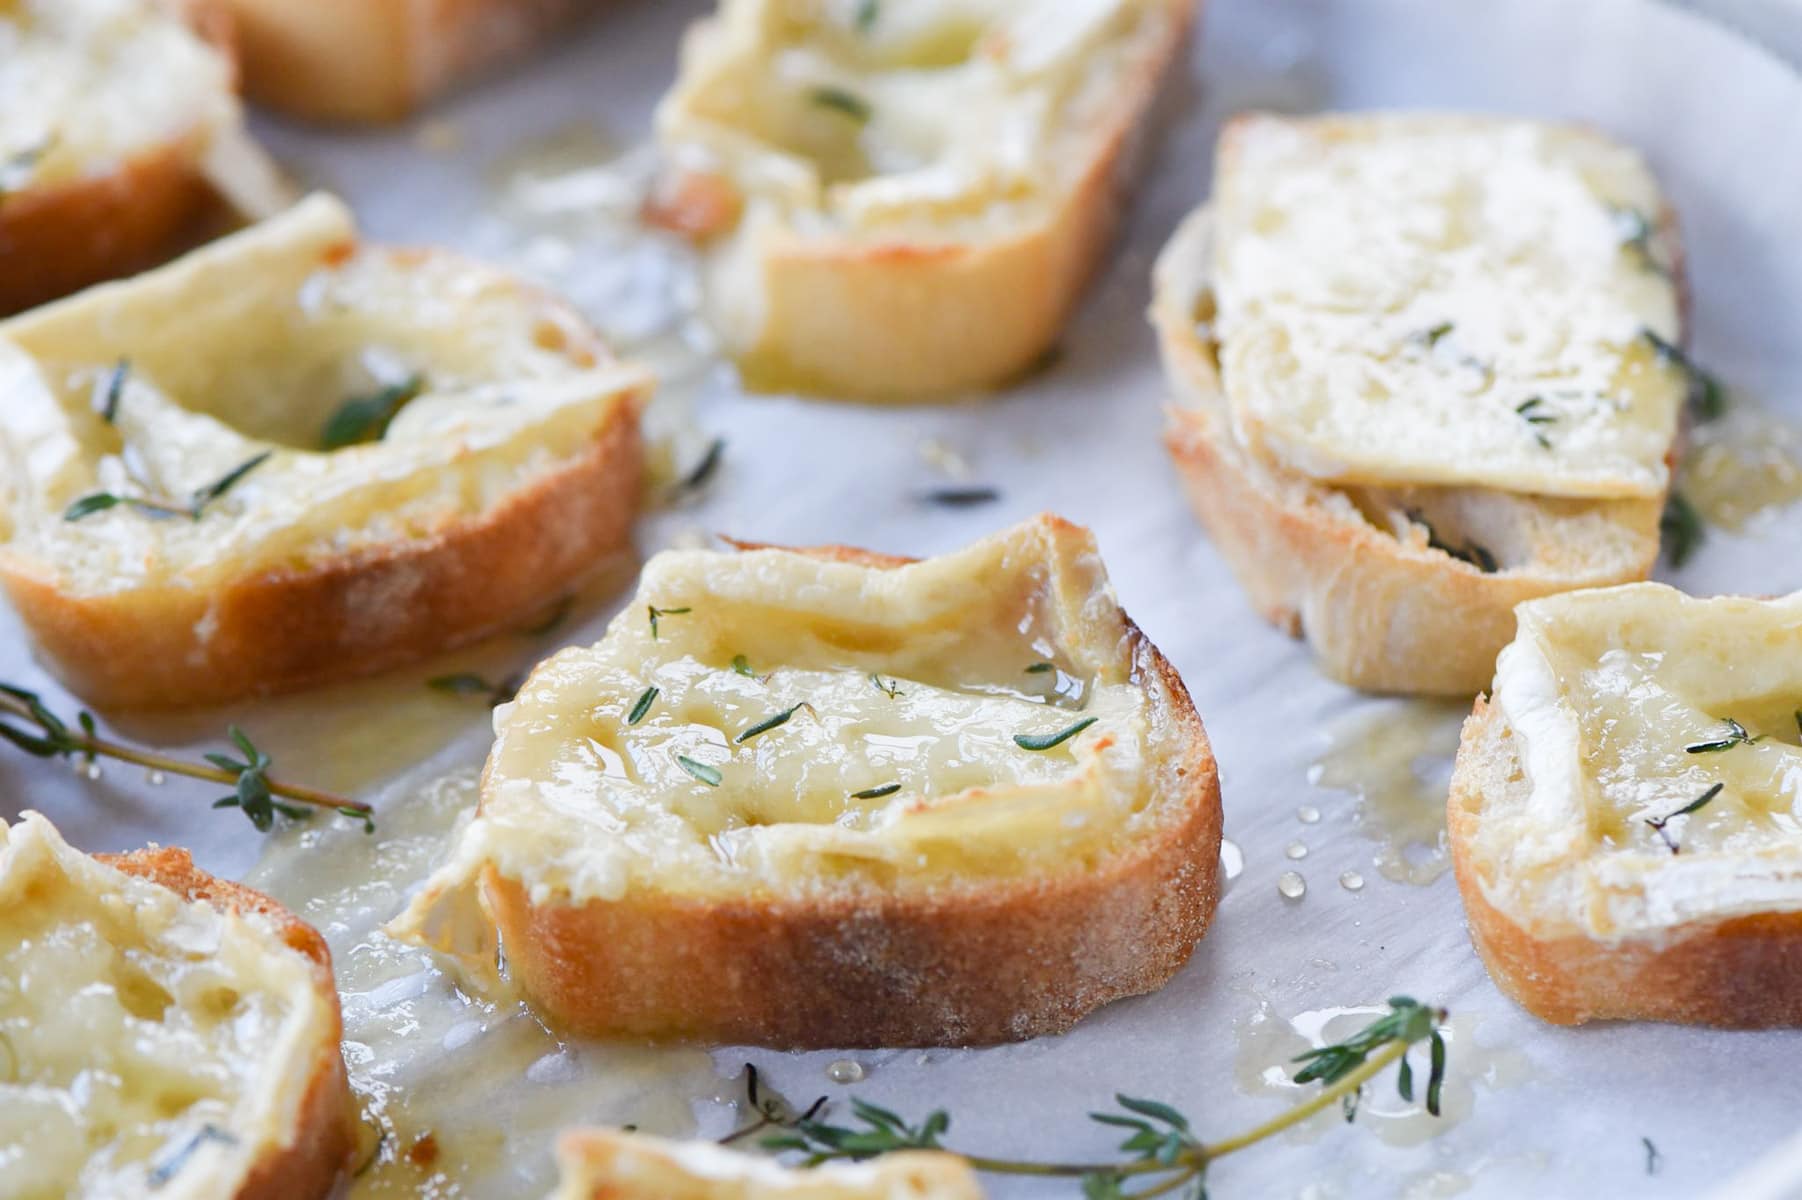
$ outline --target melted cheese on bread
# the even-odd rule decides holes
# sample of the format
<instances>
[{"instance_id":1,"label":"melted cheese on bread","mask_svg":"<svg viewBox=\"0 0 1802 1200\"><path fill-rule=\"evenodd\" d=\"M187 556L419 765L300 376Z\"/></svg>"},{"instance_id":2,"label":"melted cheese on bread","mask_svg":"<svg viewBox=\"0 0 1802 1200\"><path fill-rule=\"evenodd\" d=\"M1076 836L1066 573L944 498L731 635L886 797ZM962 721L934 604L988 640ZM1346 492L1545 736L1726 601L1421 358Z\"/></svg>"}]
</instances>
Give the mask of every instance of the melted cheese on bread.
<instances>
[{"instance_id":1,"label":"melted cheese on bread","mask_svg":"<svg viewBox=\"0 0 1802 1200\"><path fill-rule=\"evenodd\" d=\"M288 1135L322 1039L328 1039L334 1015L315 984L313 964L258 914L227 913L104 865L68 847L44 818L28 812L16 826L0 821L0 1193L18 1200L123 1200L154 1195L159 1200L232 1197L262 1156Z\"/></svg>"},{"instance_id":2,"label":"melted cheese on bread","mask_svg":"<svg viewBox=\"0 0 1802 1200\"><path fill-rule=\"evenodd\" d=\"M1611 498L1659 496L1669 487L1668 457L1687 381L1645 333L1680 341L1675 253L1657 184L1638 155L1586 129L1496 118L1434 115L1283 117L1257 115L1238 120L1222 138L1216 186L1218 329L1224 381L1239 438L1253 451L1313 479L1344 484L1475 486L1535 495Z\"/></svg>"},{"instance_id":3,"label":"melted cheese on bread","mask_svg":"<svg viewBox=\"0 0 1802 1200\"><path fill-rule=\"evenodd\" d=\"M1494 696L1512 731L1532 793L1523 807L1486 809L1480 837L1518 891L1515 903L1605 939L1641 933L1690 920L1802 908L1802 596L1766 601L1734 597L1694 599L1662 585L1636 584L1535 600L1519 607L1519 636L1500 656Z\"/></svg>"},{"instance_id":4,"label":"melted cheese on bread","mask_svg":"<svg viewBox=\"0 0 1802 1200\"><path fill-rule=\"evenodd\" d=\"M65 590L88 594L167 585L198 587L260 567L281 568L431 533L454 519L483 512L526 481L581 452L606 418L650 386L638 368L600 362L588 334L511 278L443 254L358 248L350 214L334 200L317 196L285 214L139 278L93 290L0 324L0 389L9 399L0 435L15 480L8 553L55 569ZM99 491L183 501L263 453L270 456L194 520L154 518L125 505L72 521L64 515L74 501ZM341 404L416 378L420 393L398 410L382 439L326 451L321 434ZM102 413L116 377L121 380L112 422Z\"/></svg>"}]
</instances>

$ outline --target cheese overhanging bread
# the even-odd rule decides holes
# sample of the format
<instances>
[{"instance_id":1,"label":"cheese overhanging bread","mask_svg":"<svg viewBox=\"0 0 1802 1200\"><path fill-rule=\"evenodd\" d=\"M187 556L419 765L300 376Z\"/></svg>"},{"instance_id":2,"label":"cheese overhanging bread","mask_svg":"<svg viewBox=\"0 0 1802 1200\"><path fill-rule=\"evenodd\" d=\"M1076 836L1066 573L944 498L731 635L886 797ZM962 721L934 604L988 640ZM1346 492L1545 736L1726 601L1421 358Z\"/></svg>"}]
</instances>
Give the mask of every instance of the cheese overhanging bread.
<instances>
[{"instance_id":1,"label":"cheese overhanging bread","mask_svg":"<svg viewBox=\"0 0 1802 1200\"><path fill-rule=\"evenodd\" d=\"M827 1164L808 1169L789 1169L766 1157L734 1151L710 1142L674 1141L633 1133L582 1129L565 1132L558 1140L559 1187L548 1200L981 1200L983 1193L965 1160L953 1154L924 1151L896 1152L868 1162Z\"/></svg>"},{"instance_id":2,"label":"cheese overhanging bread","mask_svg":"<svg viewBox=\"0 0 1802 1200\"><path fill-rule=\"evenodd\" d=\"M15 1200L310 1200L327 1196L353 1149L355 1119L339 1046L341 1026L328 949L319 934L267 897L196 870L184 850L154 849L94 859L69 847L45 818L29 811L13 826L0 821L0 1193Z\"/></svg>"},{"instance_id":3,"label":"cheese overhanging bread","mask_svg":"<svg viewBox=\"0 0 1802 1200\"><path fill-rule=\"evenodd\" d=\"M1500 655L1493 694L1466 723L1449 801L1450 842L1474 942L1497 984L1530 1011L1551 1022L1638 1018L1737 1026L1802 1025L1802 641L1802 594L1775 601L1732 597L1693 599L1663 585L1639 584L1543 599L1521 606L1519 636Z\"/></svg>"},{"instance_id":4,"label":"cheese overhanging bread","mask_svg":"<svg viewBox=\"0 0 1802 1200\"><path fill-rule=\"evenodd\" d=\"M640 369L616 363L573 309L507 275L443 252L363 246L339 203L322 197L129 282L102 286L0 325L0 435L10 494L0 545L0 577L43 655L78 694L103 707L154 707L217 702L376 671L527 620L628 544L642 470L637 414L650 380Z\"/></svg>"},{"instance_id":5,"label":"cheese overhanging bread","mask_svg":"<svg viewBox=\"0 0 1802 1200\"><path fill-rule=\"evenodd\" d=\"M1187 959L1215 908L1221 819L1217 774L1207 740L1178 675L1119 609L1088 531L1043 516L949 555L919 563L841 548L663 552L645 567L638 595L596 647L569 649L542 663L498 716L478 814L455 852L396 923L396 932L484 970L495 962L497 929L513 983L548 1021L576 1032L801 1046L989 1043L1061 1030L1106 1001L1159 988Z\"/></svg>"},{"instance_id":6,"label":"cheese overhanging bread","mask_svg":"<svg viewBox=\"0 0 1802 1200\"><path fill-rule=\"evenodd\" d=\"M1185 42L1196 0L925 0L883 5L795 0L724 0L720 12L688 33L676 86L658 111L659 138L673 158L673 177L651 206L652 217L701 238L706 243L705 300L710 318L751 386L879 400L922 398L996 386L1026 371L1051 347L1111 237L1150 104Z\"/></svg>"},{"instance_id":7,"label":"cheese overhanging bread","mask_svg":"<svg viewBox=\"0 0 1802 1200\"><path fill-rule=\"evenodd\" d=\"M104 279L141 269L179 249L222 199L248 216L264 216L286 202L286 187L244 132L227 35L229 24L209 0L16 0L0 8L0 314L14 312Z\"/></svg>"},{"instance_id":8,"label":"cheese overhanging bread","mask_svg":"<svg viewBox=\"0 0 1802 1200\"><path fill-rule=\"evenodd\" d=\"M1550 593L1644 579L1654 562L1687 377L1669 347L1680 340L1679 249L1672 219L1639 156L1584 129L1493 118L1436 115L1252 116L1231 122L1220 142L1214 202L1187 219L1158 260L1152 316L1174 393L1165 437L1189 497L1221 554L1268 620L1308 639L1328 675L1377 691L1472 694L1489 680L1497 651L1513 636L1515 604Z\"/></svg>"},{"instance_id":9,"label":"cheese overhanging bread","mask_svg":"<svg viewBox=\"0 0 1802 1200\"><path fill-rule=\"evenodd\" d=\"M318 120L360 122L394 120L490 67L520 55L579 11L597 6L595 0L219 0L233 14L238 50L244 61L246 90L255 101L297 116Z\"/></svg>"}]
</instances>

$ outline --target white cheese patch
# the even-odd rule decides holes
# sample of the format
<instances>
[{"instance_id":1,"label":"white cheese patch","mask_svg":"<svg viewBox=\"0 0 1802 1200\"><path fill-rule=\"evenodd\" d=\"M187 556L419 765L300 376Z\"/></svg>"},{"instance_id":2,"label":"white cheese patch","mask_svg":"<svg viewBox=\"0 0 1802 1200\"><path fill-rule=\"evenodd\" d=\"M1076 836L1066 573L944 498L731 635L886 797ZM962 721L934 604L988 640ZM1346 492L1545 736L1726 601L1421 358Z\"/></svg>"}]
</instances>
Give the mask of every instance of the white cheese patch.
<instances>
[{"instance_id":1,"label":"white cheese patch","mask_svg":"<svg viewBox=\"0 0 1802 1200\"><path fill-rule=\"evenodd\" d=\"M1219 332L1224 379L1239 436L1253 451L1318 480L1352 484L1478 486L1525 494L1609 498L1657 496L1669 485L1667 461L1687 383L1681 367L1663 359L1645 330L1672 344L1680 338L1672 240L1655 227L1665 207L1655 181L1637 154L1585 129L1482 117L1375 115L1301 119L1246 117L1223 137L1217 184Z\"/></svg>"}]
</instances>

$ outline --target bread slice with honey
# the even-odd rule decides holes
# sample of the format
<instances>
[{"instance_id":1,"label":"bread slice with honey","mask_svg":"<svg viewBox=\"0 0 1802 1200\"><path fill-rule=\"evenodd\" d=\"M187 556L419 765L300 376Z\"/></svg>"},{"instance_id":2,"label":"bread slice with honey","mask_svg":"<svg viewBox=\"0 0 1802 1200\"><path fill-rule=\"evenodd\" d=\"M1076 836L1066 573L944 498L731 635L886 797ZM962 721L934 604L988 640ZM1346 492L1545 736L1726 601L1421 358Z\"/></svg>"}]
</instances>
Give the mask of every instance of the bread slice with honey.
<instances>
[{"instance_id":1,"label":"bread slice with honey","mask_svg":"<svg viewBox=\"0 0 1802 1200\"><path fill-rule=\"evenodd\" d=\"M684 42L679 80L658 111L658 136L672 157L672 172L648 209L652 219L697 237L706 247L705 296L708 315L751 386L871 400L921 399L995 387L1028 370L1052 346L1112 238L1152 100L1184 47L1196 0L1047 0L983 9L949 0L880 5L824 5L795 0L725 0L718 14L695 25Z\"/></svg>"},{"instance_id":2,"label":"bread slice with honey","mask_svg":"<svg viewBox=\"0 0 1802 1200\"><path fill-rule=\"evenodd\" d=\"M21 0L0 8L0 313L16 312L100 281L147 267L176 252L219 216L221 204L253 218L269 214L290 199L275 170L244 132L229 41L229 20L212 0Z\"/></svg>"},{"instance_id":3,"label":"bread slice with honey","mask_svg":"<svg viewBox=\"0 0 1802 1200\"><path fill-rule=\"evenodd\" d=\"M302 118L338 122L381 122L399 119L437 96L499 64L521 55L579 12L594 6L584 0L309 0L219 0L231 11L245 68L246 90L257 102Z\"/></svg>"},{"instance_id":4,"label":"bread slice with honey","mask_svg":"<svg viewBox=\"0 0 1802 1200\"><path fill-rule=\"evenodd\" d=\"M651 382L643 370L617 362L572 308L504 273L443 252L361 244L345 208L319 196L283 215L131 281L102 286L0 325L0 437L10 494L0 550L0 578L42 655L76 692L101 707L165 707L220 702L370 673L518 624L628 548L642 468L637 413Z\"/></svg>"},{"instance_id":5,"label":"bread slice with honey","mask_svg":"<svg viewBox=\"0 0 1802 1200\"><path fill-rule=\"evenodd\" d=\"M1513 606L1540 595L1643 579L1653 566L1687 378L1677 355L1680 255L1672 219L1638 156L1585 130L1492 118L1392 114L1310 118L1242 117L1221 138L1215 201L1185 220L1157 264L1152 315L1173 394L1165 438L1183 484L1217 548L1268 620L1307 639L1328 675L1376 691L1469 694L1483 688L1514 629Z\"/></svg>"},{"instance_id":6,"label":"bread slice with honey","mask_svg":"<svg viewBox=\"0 0 1802 1200\"><path fill-rule=\"evenodd\" d=\"M1452 851L1473 941L1499 987L1536 1015L1561 1025L1611 1017L1747 1027L1802 1024L1802 798L1802 594L1784 599L1692 598L1662 585L1640 584L1546 598L1520 607L1518 636L1500 655L1492 698L1479 701L1464 730L1447 813Z\"/></svg>"},{"instance_id":7,"label":"bread slice with honey","mask_svg":"<svg viewBox=\"0 0 1802 1200\"><path fill-rule=\"evenodd\" d=\"M355 1118L340 1050L341 1022L328 949L319 934L268 897L200 872L185 851L164 848L93 858L69 847L44 817L28 811L17 824L0 823L0 1006L0 1194L22 1199L117 1200L154 1196L161 1200L306 1200L328 1196L352 1154Z\"/></svg>"},{"instance_id":8,"label":"bread slice with honey","mask_svg":"<svg viewBox=\"0 0 1802 1200\"><path fill-rule=\"evenodd\" d=\"M567 1131L558 1140L559 1187L548 1200L981 1200L983 1193L967 1163L955 1154L906 1150L866 1162L826 1164L810 1169L789 1169L766 1157L738 1152L710 1142L675 1141L633 1133L583 1129Z\"/></svg>"},{"instance_id":9,"label":"bread slice with honey","mask_svg":"<svg viewBox=\"0 0 1802 1200\"><path fill-rule=\"evenodd\" d=\"M992 1043L1063 1030L1104 1002L1161 987L1187 959L1215 910L1221 818L1217 773L1205 734L1178 675L1121 611L1088 531L1042 516L943 557L917 562L841 548L663 552L646 565L638 595L596 647L569 649L541 663L498 719L478 814L453 855L396 923L397 934L439 948L481 971L494 962L497 930L513 982L549 1022L586 1034L806 1046Z\"/></svg>"}]
</instances>

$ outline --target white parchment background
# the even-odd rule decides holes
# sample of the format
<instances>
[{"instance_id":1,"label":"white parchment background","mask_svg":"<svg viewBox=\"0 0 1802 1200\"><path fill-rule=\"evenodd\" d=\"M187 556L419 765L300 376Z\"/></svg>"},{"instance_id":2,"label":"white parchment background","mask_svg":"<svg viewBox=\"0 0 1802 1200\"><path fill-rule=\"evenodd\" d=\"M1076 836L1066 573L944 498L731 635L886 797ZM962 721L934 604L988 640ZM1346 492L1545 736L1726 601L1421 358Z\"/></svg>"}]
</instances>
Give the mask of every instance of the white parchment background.
<instances>
[{"instance_id":1,"label":"white parchment background","mask_svg":"<svg viewBox=\"0 0 1802 1200\"><path fill-rule=\"evenodd\" d=\"M1776 1144L1797 1125L1802 1032L1726 1033L1646 1024L1558 1030L1525 1017L1493 989L1469 947L1452 878L1422 889L1388 882L1370 868L1371 844L1352 830L1352 798L1307 783L1326 730L1369 702L1319 679L1303 650L1258 621L1182 503L1158 440L1164 391L1144 317L1150 260L1181 215L1207 195L1213 134L1223 116L1242 108L1445 106L1589 120L1647 151L1679 210L1692 266L1695 349L1732 386L1802 415L1802 80L1776 58L1695 16L1640 0L1221 0L1209 11L1118 253L1067 338L1062 364L1035 383L977 405L881 411L698 389L698 424L729 441L725 465L701 507L648 519L640 540L648 553L692 525L778 542L844 541L915 555L946 550L1043 508L1094 526L1125 605L1188 680L1221 762L1228 830L1247 860L1191 966L1161 994L1112 1006L1065 1037L976 1052L859 1054L872 1073L853 1093L912 1114L949 1107L955 1143L995 1151L1098 1155L1112 1140L1082 1117L1119 1089L1180 1104L1207 1133L1231 1132L1276 1110L1234 1087L1235 1030L1264 1004L1280 1015L1411 992L1475 1017L1466 1068L1502 1047L1529 1061L1524 1080L1478 1089L1474 1113L1425 1145L1398 1149L1356 1128L1263 1147L1220 1163L1212 1182L1215 1196L1688 1196L1703 1193ZM647 134L651 104L670 80L677 36L698 2L626 2L534 64L439 111L455 130L455 152L425 150L416 131L328 135L280 127L266 130L279 155L351 199L373 237L495 248L487 172L508 151L583 119L633 143ZM90 784L62 768L0 756L0 812L41 807L84 849L119 849L156 839L190 845L212 870L241 874L257 851L248 825L203 812L186 790L142 788L129 770ZM1694 591L1780 592L1802 587L1802 521L1792 512L1741 540L1716 535L1676 581ZM914 492L943 481L918 453L927 438L956 447L1003 499L967 512L921 507ZM725 1051L723 1065L754 1058L795 1096L847 1092L823 1079L829 1055ZM47 687L9 615L0 626L0 666L7 677ZM475 715L443 761L479 762L486 737ZM1311 885L1302 903L1283 902L1274 880L1297 866ZM1356 895L1334 883L1350 867L1370 880ZM1301 837L1312 849L1303 863L1285 861L1282 847ZM1642 1135L1660 1148L1660 1172L1647 1176ZM1320 825L1297 824L1298 805L1319 806ZM995 1194L1043 1194L1045 1187L997 1185ZM590 640L599 620L565 636Z\"/></svg>"}]
</instances>

